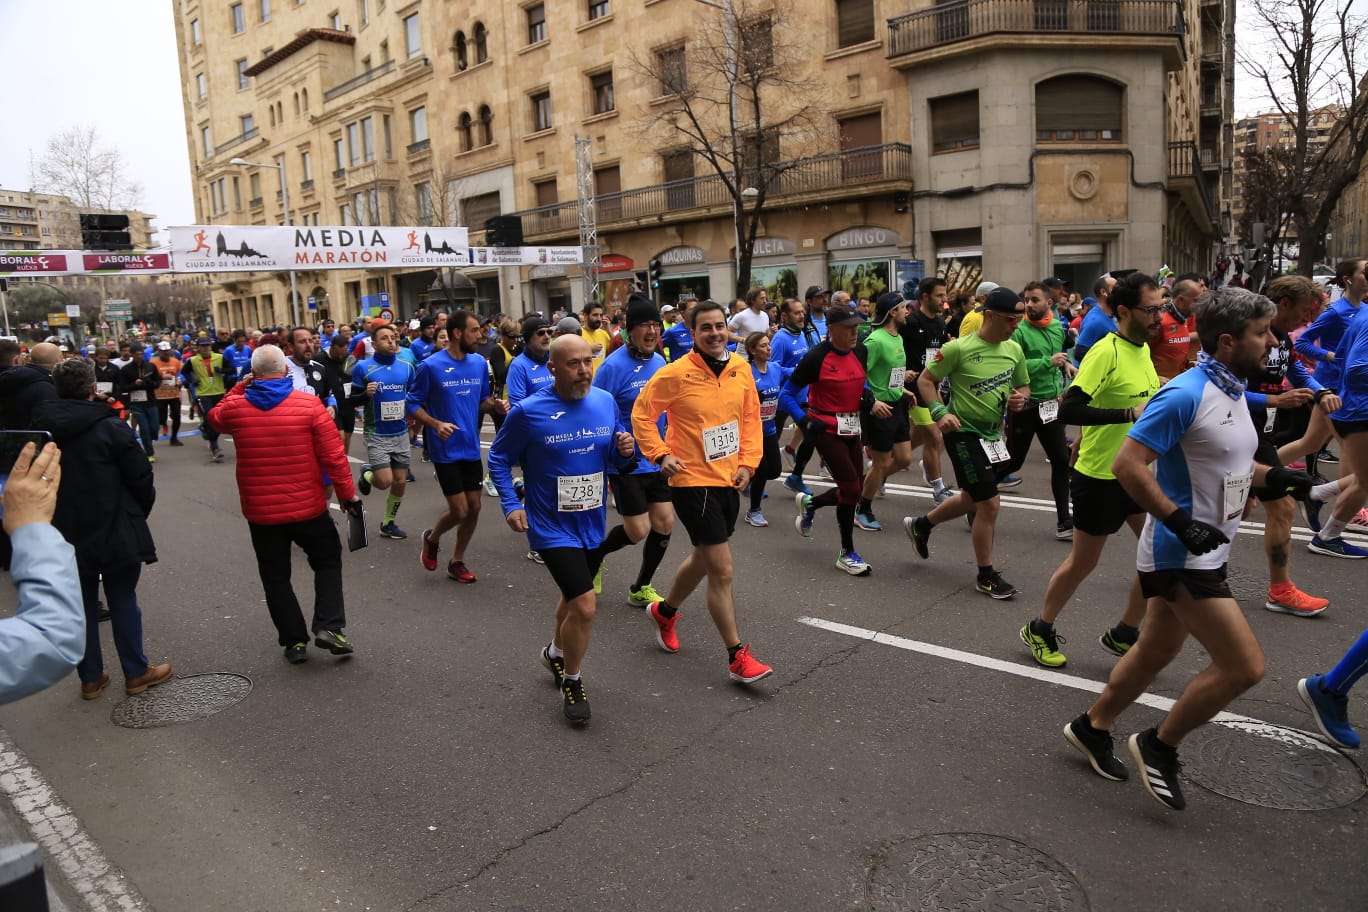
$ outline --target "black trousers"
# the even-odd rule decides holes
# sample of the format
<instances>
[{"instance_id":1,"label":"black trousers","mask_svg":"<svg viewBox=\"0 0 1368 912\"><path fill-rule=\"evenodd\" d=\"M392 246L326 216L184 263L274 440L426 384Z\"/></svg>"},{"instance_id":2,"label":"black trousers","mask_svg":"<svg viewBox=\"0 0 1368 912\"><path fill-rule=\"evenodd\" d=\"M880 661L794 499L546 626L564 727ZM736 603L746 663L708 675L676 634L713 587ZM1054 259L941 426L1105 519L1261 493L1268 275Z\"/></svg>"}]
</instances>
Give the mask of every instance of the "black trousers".
<instances>
[{"instance_id":1,"label":"black trousers","mask_svg":"<svg viewBox=\"0 0 1368 912\"><path fill-rule=\"evenodd\" d=\"M167 427L169 431L169 437L174 440L179 433L181 425L181 399L158 399L157 401L160 423L162 427Z\"/></svg>"},{"instance_id":2,"label":"black trousers","mask_svg":"<svg viewBox=\"0 0 1368 912\"><path fill-rule=\"evenodd\" d=\"M248 524L270 616L278 632L278 642L282 646L309 641L311 630L342 630L346 624L343 597L341 541L327 509L319 516L303 521L276 525ZM314 615L312 627L306 626L300 605L291 584L291 544L297 544L303 550L314 573Z\"/></svg>"},{"instance_id":3,"label":"black trousers","mask_svg":"<svg viewBox=\"0 0 1368 912\"><path fill-rule=\"evenodd\" d=\"M223 394L208 396L199 396L198 400L200 411L202 437L213 446L216 446L220 435L204 418L223 399Z\"/></svg>"},{"instance_id":4,"label":"black trousers","mask_svg":"<svg viewBox=\"0 0 1368 912\"><path fill-rule=\"evenodd\" d=\"M1024 410L1008 414L1006 440L1010 459L999 470L999 477L1019 471L1026 459L1033 438L1038 439L1050 463L1052 495L1056 505L1057 522L1061 524L1071 519L1069 475L1069 450L1066 437L1066 424L1059 419L1045 424L1041 421L1037 405L1031 402Z\"/></svg>"}]
</instances>

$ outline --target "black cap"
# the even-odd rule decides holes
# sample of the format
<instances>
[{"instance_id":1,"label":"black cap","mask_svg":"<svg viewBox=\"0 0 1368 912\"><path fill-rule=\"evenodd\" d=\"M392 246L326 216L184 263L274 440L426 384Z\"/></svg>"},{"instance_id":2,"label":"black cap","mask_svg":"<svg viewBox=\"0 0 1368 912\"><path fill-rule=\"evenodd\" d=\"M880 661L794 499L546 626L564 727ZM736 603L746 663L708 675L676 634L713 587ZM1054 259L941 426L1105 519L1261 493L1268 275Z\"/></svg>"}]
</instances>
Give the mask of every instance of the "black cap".
<instances>
[{"instance_id":1,"label":"black cap","mask_svg":"<svg viewBox=\"0 0 1368 912\"><path fill-rule=\"evenodd\" d=\"M828 307L825 314L828 327L846 325L856 325L864 323L864 318L846 305L839 304Z\"/></svg>"},{"instance_id":2,"label":"black cap","mask_svg":"<svg viewBox=\"0 0 1368 912\"><path fill-rule=\"evenodd\" d=\"M1067 287L1068 283L1057 277L1052 277L1054 276L1043 279L1041 284L1049 288L1062 288Z\"/></svg>"},{"instance_id":3,"label":"black cap","mask_svg":"<svg viewBox=\"0 0 1368 912\"><path fill-rule=\"evenodd\" d=\"M830 296L830 290L821 288L820 286L814 285L808 287L805 293L805 300L810 300L818 296Z\"/></svg>"},{"instance_id":4,"label":"black cap","mask_svg":"<svg viewBox=\"0 0 1368 912\"><path fill-rule=\"evenodd\" d=\"M1009 314L1018 313L1018 306L1022 300L1016 292L1006 288L1000 287L987 294L982 308L986 312L995 312Z\"/></svg>"},{"instance_id":5,"label":"black cap","mask_svg":"<svg viewBox=\"0 0 1368 912\"><path fill-rule=\"evenodd\" d=\"M653 322L658 323L662 322L661 315L654 302L647 295L634 291L628 298L625 310L625 326L629 331L635 327L644 323Z\"/></svg>"},{"instance_id":6,"label":"black cap","mask_svg":"<svg viewBox=\"0 0 1368 912\"><path fill-rule=\"evenodd\" d=\"M549 328L550 324L544 317L539 314L532 314L525 318L521 325L521 333L524 339L529 338L542 328Z\"/></svg>"},{"instance_id":7,"label":"black cap","mask_svg":"<svg viewBox=\"0 0 1368 912\"><path fill-rule=\"evenodd\" d=\"M900 304L905 303L903 296L897 292L887 292L877 297L875 315L871 325L880 326L884 324L892 310Z\"/></svg>"}]
</instances>

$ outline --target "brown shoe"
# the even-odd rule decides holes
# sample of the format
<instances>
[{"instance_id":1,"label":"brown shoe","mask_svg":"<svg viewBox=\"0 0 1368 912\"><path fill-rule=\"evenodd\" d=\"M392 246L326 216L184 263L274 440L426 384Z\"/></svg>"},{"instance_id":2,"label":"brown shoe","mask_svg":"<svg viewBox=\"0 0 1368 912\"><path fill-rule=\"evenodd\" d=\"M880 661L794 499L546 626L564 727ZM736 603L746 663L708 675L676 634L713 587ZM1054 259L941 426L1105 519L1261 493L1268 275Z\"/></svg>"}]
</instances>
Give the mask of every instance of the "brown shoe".
<instances>
[{"instance_id":1,"label":"brown shoe","mask_svg":"<svg viewBox=\"0 0 1368 912\"><path fill-rule=\"evenodd\" d=\"M107 673L101 675L99 680L92 682L81 682L81 695L83 700L92 701L100 698L105 688L110 682L110 678Z\"/></svg>"},{"instance_id":2,"label":"brown shoe","mask_svg":"<svg viewBox=\"0 0 1368 912\"><path fill-rule=\"evenodd\" d=\"M126 680L125 684L127 694L134 695L142 693L150 687L159 685L171 677L173 669L169 663L158 665L149 665L146 673L135 678Z\"/></svg>"}]
</instances>

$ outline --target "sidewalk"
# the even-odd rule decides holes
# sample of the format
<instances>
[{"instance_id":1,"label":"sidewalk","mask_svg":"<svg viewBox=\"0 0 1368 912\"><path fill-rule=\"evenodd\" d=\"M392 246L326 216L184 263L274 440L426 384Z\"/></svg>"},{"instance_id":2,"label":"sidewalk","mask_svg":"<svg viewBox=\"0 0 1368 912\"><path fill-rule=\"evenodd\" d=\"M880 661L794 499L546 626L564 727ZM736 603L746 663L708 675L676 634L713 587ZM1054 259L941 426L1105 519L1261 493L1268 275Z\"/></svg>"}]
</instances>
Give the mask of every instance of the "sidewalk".
<instances>
[{"instance_id":1,"label":"sidewalk","mask_svg":"<svg viewBox=\"0 0 1368 912\"><path fill-rule=\"evenodd\" d=\"M34 842L21 822L15 817L13 808L7 800L2 802L3 806L0 810L0 846L8 846L19 843ZM48 901L51 912L71 912L72 908L63 902L54 888L55 866L45 856L44 863L44 871L47 882Z\"/></svg>"}]
</instances>

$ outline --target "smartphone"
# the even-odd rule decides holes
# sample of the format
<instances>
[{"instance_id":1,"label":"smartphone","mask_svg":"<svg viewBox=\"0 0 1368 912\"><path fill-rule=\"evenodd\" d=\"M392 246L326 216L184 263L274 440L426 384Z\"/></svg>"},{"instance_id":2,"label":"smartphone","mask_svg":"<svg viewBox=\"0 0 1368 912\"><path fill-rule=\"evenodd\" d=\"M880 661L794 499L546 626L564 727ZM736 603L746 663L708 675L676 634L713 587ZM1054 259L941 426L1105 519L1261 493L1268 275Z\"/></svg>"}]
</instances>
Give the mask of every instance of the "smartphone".
<instances>
[{"instance_id":1,"label":"smartphone","mask_svg":"<svg viewBox=\"0 0 1368 912\"><path fill-rule=\"evenodd\" d=\"M48 443L52 441L51 432L39 430L0 430L0 498L3 495L10 471L17 460L25 444L32 442L39 452ZM3 517L3 505L0 501L0 517Z\"/></svg>"}]
</instances>

